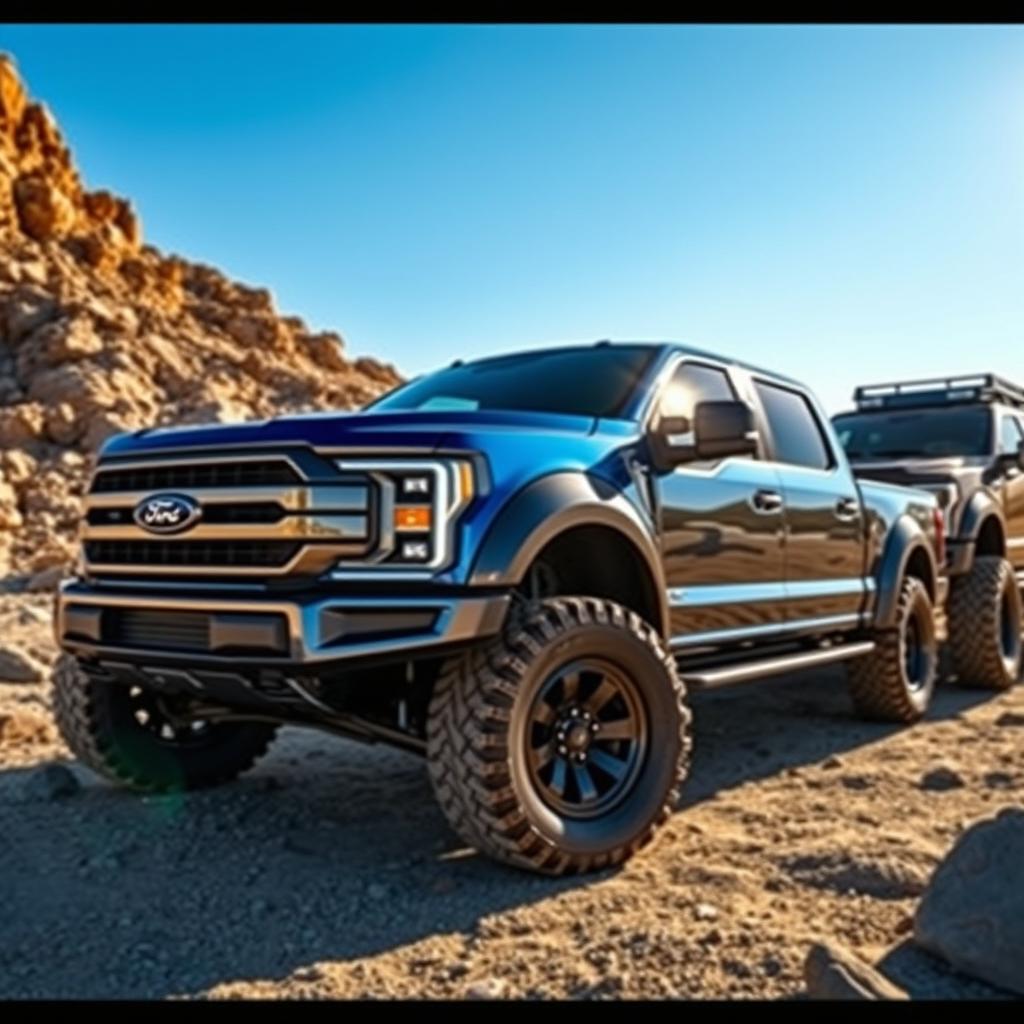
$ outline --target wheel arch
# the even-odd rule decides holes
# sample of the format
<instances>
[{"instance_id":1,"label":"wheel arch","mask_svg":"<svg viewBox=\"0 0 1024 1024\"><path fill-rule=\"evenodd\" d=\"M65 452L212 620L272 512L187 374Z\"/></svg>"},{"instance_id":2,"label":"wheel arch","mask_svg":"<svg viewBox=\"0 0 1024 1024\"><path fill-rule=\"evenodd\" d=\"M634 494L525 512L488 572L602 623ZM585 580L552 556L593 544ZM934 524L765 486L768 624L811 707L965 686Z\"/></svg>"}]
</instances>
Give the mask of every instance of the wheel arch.
<instances>
[{"instance_id":1,"label":"wheel arch","mask_svg":"<svg viewBox=\"0 0 1024 1024\"><path fill-rule=\"evenodd\" d=\"M970 571L974 558L979 555L997 555L1005 557L1007 530L1002 510L998 501L986 491L978 491L972 497L967 505L962 518L959 533L959 539L967 544L967 555L964 564L958 567L963 572Z\"/></svg>"},{"instance_id":2,"label":"wheel arch","mask_svg":"<svg viewBox=\"0 0 1024 1024\"><path fill-rule=\"evenodd\" d=\"M927 589L930 598L933 602L937 599L939 571L934 553L926 535L920 525L909 515L904 514L894 523L884 550L876 577L878 596L875 619L875 626L883 629L892 627L896 621L900 590L903 581L908 575L920 579Z\"/></svg>"},{"instance_id":3,"label":"wheel arch","mask_svg":"<svg viewBox=\"0 0 1024 1024\"><path fill-rule=\"evenodd\" d=\"M669 611L658 546L650 528L635 505L624 494L609 483L578 471L552 474L533 482L508 501L486 534L470 569L470 581L472 585L522 587L536 561L555 552L596 548L602 557L574 561L578 579L598 588L590 595L616 600L643 615L665 638L668 629ZM625 574L625 584L619 589L607 583Z\"/></svg>"}]
</instances>

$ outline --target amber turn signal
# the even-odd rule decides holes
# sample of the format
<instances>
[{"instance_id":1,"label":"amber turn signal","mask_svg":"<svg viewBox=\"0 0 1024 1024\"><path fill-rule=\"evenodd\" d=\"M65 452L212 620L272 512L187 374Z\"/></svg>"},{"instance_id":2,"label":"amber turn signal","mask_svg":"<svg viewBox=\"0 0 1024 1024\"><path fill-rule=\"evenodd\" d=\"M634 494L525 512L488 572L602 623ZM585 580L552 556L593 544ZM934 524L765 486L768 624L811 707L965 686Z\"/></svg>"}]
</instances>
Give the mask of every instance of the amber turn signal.
<instances>
[{"instance_id":1,"label":"amber turn signal","mask_svg":"<svg viewBox=\"0 0 1024 1024\"><path fill-rule=\"evenodd\" d=\"M432 525L432 511L430 506L401 506L394 509L394 529L399 530L430 530Z\"/></svg>"}]
</instances>

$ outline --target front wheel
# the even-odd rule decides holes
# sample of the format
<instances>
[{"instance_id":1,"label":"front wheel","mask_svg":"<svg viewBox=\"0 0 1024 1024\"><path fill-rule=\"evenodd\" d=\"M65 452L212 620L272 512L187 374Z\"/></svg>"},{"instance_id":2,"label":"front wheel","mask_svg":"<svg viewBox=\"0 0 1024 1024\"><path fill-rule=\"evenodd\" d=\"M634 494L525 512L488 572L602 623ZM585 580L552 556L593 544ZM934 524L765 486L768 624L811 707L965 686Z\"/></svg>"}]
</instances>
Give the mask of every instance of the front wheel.
<instances>
[{"instance_id":1,"label":"front wheel","mask_svg":"<svg viewBox=\"0 0 1024 1024\"><path fill-rule=\"evenodd\" d=\"M936 684L938 663L938 644L932 603L925 585L917 578L907 577L902 584L898 601L895 628L877 633L875 638L876 646L872 653L850 662L848 668L849 689L856 711L867 719L911 724L921 718L928 709Z\"/></svg>"},{"instance_id":2,"label":"front wheel","mask_svg":"<svg viewBox=\"0 0 1024 1024\"><path fill-rule=\"evenodd\" d=\"M177 714L173 701L140 687L93 677L82 671L74 657L62 655L53 673L53 709L59 732L72 753L97 774L140 791L161 792L196 789L229 781L252 766L266 751L275 734L276 725L253 722L208 722L191 720Z\"/></svg>"},{"instance_id":3,"label":"front wheel","mask_svg":"<svg viewBox=\"0 0 1024 1024\"><path fill-rule=\"evenodd\" d=\"M451 826L466 843L500 860L549 875L600 869L621 863L648 842L676 805L689 764L690 717L685 690L674 663L654 629L629 610L608 601L582 596L540 601L512 623L503 636L449 660L442 671L431 702L428 726L428 765L435 794Z\"/></svg>"}]
</instances>

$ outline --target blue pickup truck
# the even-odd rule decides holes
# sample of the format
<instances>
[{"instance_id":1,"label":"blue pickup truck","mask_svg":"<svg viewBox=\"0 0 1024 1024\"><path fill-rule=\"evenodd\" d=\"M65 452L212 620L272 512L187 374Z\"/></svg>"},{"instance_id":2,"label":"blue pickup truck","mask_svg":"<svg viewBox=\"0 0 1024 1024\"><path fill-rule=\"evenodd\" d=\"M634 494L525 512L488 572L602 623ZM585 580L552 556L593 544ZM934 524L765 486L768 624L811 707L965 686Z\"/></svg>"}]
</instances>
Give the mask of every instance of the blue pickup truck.
<instances>
[{"instance_id":1,"label":"blue pickup truck","mask_svg":"<svg viewBox=\"0 0 1024 1024\"><path fill-rule=\"evenodd\" d=\"M83 762L112 780L143 790L187 789L226 781L253 765L282 724L305 725L424 754L440 807L466 843L505 862L554 875L620 864L648 841L676 804L689 767L690 691L843 661L854 707L869 717L911 723L929 707L944 628L943 521L934 494L855 478L826 415L806 387L776 374L678 345L597 343L461 362L408 382L358 412L289 416L262 422L146 430L114 437L103 447L87 495L80 570L59 592L56 630L63 653L54 677L55 716L67 744Z\"/></svg>"}]
</instances>

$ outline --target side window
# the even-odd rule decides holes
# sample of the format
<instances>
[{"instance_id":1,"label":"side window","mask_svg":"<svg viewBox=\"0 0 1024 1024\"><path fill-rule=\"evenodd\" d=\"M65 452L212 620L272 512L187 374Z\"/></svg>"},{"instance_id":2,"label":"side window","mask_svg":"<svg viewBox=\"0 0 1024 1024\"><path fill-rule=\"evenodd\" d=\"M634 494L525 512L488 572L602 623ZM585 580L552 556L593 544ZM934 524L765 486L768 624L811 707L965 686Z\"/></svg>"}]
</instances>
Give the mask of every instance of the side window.
<instances>
[{"instance_id":1,"label":"side window","mask_svg":"<svg viewBox=\"0 0 1024 1024\"><path fill-rule=\"evenodd\" d=\"M1015 417L1003 416L1001 420L1000 431L1000 454L1011 454L1018 451L1022 439L1020 423Z\"/></svg>"},{"instance_id":2,"label":"side window","mask_svg":"<svg viewBox=\"0 0 1024 1024\"><path fill-rule=\"evenodd\" d=\"M684 417L692 421L696 405L703 401L734 401L736 397L727 375L723 370L699 363L685 362L675 371L660 400L659 413L665 417Z\"/></svg>"},{"instance_id":3,"label":"side window","mask_svg":"<svg viewBox=\"0 0 1024 1024\"><path fill-rule=\"evenodd\" d=\"M817 416L805 397L797 392L756 380L755 385L769 423L774 440L776 459L781 462L825 471L833 465L833 459Z\"/></svg>"}]
</instances>

